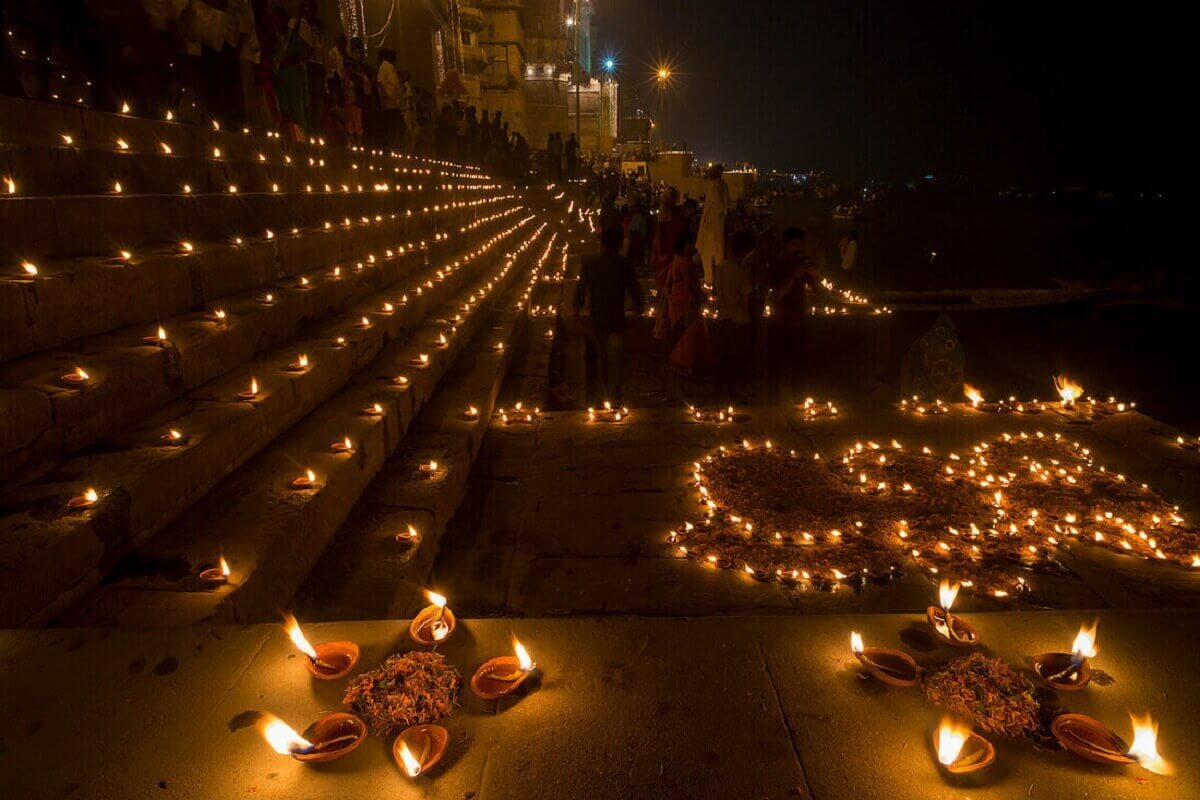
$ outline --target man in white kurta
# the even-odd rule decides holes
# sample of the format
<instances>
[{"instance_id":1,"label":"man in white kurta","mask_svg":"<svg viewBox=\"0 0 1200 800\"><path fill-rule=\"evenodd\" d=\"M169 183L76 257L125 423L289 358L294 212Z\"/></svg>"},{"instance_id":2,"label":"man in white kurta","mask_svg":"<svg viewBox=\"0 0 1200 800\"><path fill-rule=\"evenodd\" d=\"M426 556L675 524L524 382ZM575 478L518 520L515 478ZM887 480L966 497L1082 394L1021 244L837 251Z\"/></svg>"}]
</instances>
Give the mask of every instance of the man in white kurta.
<instances>
[{"instance_id":1,"label":"man in white kurta","mask_svg":"<svg viewBox=\"0 0 1200 800\"><path fill-rule=\"evenodd\" d=\"M696 246L702 260L705 282L712 284L715 266L725 259L725 223L730 204L730 196L728 188L722 177L723 168L718 165L709 170L703 211Z\"/></svg>"}]
</instances>

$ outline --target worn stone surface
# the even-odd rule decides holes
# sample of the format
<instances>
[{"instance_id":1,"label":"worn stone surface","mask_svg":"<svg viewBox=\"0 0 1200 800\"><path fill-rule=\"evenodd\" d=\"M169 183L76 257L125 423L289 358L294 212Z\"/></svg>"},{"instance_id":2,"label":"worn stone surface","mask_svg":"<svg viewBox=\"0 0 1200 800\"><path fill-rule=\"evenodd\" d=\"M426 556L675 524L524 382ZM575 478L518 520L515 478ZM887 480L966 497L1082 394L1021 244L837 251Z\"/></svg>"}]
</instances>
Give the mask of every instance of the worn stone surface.
<instances>
[{"instance_id":1,"label":"worn stone surface","mask_svg":"<svg viewBox=\"0 0 1200 800\"><path fill-rule=\"evenodd\" d=\"M1159 723L1159 748L1177 774L1163 778L1136 767L1104 768L994 735L998 762L971 780L949 778L938 769L928 743L942 713L912 689L896 689L863 679L849 648L849 631L860 630L868 644L903 648L929 668L954 654L929 645L918 615L680 619L461 619L454 635L441 649L465 678L486 658L510 652L509 633L521 637L540 670L509 700L484 703L465 690L460 707L444 722L452 741L442 763L412 786L390 758L391 738L372 737L354 753L328 766L305 765L271 751L252 726L253 711L270 711L300 731L324 711L339 709L344 681L314 681L278 625L167 630L57 630L0 632L0 710L9 724L0 761L12 797L211 797L217 780L223 794L287 798L419 793L430 798L496 797L771 798L939 800L1037 798L1191 798L1200 761L1190 647L1195 612L1104 612L1099 615L1100 654L1094 664L1114 680L1056 700L1060 707L1093 715L1129 738L1127 711L1149 711ZM989 649L1019 670L1034 652L1067 646L1085 615L1069 613L985 613L971 616ZM310 642L350 639L362 647L361 671L378 664L388 653L410 649L406 620L305 625Z\"/></svg>"}]
</instances>

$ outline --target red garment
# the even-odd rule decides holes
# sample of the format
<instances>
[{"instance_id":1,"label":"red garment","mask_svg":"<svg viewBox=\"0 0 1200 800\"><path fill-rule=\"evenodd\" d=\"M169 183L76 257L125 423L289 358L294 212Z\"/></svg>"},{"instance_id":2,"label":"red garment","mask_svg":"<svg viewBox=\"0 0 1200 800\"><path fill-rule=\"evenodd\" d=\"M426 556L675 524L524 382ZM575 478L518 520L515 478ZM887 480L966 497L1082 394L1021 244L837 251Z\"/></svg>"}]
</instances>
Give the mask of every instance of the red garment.
<instances>
[{"instance_id":1,"label":"red garment","mask_svg":"<svg viewBox=\"0 0 1200 800\"><path fill-rule=\"evenodd\" d=\"M651 248L651 266L654 272L658 287L661 292L666 282L668 270L674 257L674 250L675 242L679 235L684 229L685 221L681 212L676 208L669 219L665 219L660 215L657 222Z\"/></svg>"},{"instance_id":2,"label":"red garment","mask_svg":"<svg viewBox=\"0 0 1200 800\"><path fill-rule=\"evenodd\" d=\"M690 256L676 255L670 264L666 279L667 314L672 336L676 338L669 358L673 365L682 370L689 370L708 360L708 340L703 318L700 311L704 296L701 284L702 269Z\"/></svg>"}]
</instances>

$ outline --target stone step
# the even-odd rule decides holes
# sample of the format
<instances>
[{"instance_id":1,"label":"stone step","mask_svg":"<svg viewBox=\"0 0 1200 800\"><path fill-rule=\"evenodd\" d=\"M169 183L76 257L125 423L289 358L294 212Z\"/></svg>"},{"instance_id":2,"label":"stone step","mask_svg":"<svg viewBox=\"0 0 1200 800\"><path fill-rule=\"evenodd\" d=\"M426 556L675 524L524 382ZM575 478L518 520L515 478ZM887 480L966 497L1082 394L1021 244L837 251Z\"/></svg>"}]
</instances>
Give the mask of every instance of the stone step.
<instances>
[{"instance_id":1,"label":"stone step","mask_svg":"<svg viewBox=\"0 0 1200 800\"><path fill-rule=\"evenodd\" d=\"M291 143L262 132L223 130L171 121L55 105L5 96L0 99L0 120L20 120L20 124L0 127L0 163L6 164L3 179L12 181L11 194L20 197L111 193L119 180L124 194L177 194L186 183L197 193L225 193L232 184L242 191L271 191L274 184L282 191L302 191L307 184L315 187L381 183L474 184L491 182L478 168L380 150Z\"/></svg>"},{"instance_id":2,"label":"stone step","mask_svg":"<svg viewBox=\"0 0 1200 800\"><path fill-rule=\"evenodd\" d=\"M248 239L258 238L268 228L282 234L296 227L320 228L328 221L336 226L341 220L396 216L410 219L457 202L466 203L499 193L497 188L472 192L413 185L414 189L351 187L347 192L333 186L329 192L317 185L312 192L247 192L212 194L177 193L161 194L84 194L54 197L13 197L0 194L0 221L8 231L20 231L20 236L6 237L0 244L0 261L5 263L5 272L22 278L21 263L26 260L39 264L61 256L96 255L114 259L122 249L137 254L156 245L177 246L182 239L194 242L213 240L228 242L239 236Z\"/></svg>"},{"instance_id":3,"label":"stone step","mask_svg":"<svg viewBox=\"0 0 1200 800\"><path fill-rule=\"evenodd\" d=\"M267 450L239 470L132 559L123 574L96 592L70 615L70 624L181 625L213 618L226 621L275 618L280 607L287 604L314 561L401 441L413 418L431 397L441 397L441 382L472 339L487 323L489 314L521 273L531 243L544 234L544 225L521 234L526 244L502 259L440 311L441 316L417 330L411 342L393 344L361 374L359 380L314 411ZM407 392L392 393L382 418L362 417L360 410L378 396L375 377L408 373L413 380ZM463 317L450 343L425 370L414 370L407 364L446 331L448 321L460 313ZM215 560L223 552L233 570L230 583L213 590L204 587L196 577L200 568ZM318 477L317 491L290 489L287 483L310 465ZM332 454L329 443L350 435L354 448L351 454ZM462 460L461 454L446 449L433 456L446 466L449 459ZM465 302L473 305L470 314L461 311ZM187 564L186 575L172 567Z\"/></svg>"},{"instance_id":4,"label":"stone step","mask_svg":"<svg viewBox=\"0 0 1200 800\"><path fill-rule=\"evenodd\" d=\"M335 276L333 267L323 265L306 277L308 286L292 279L217 300L207 311L184 314L161 321L169 345L146 344L145 337L155 337L158 325L141 324L74 343L69 350L53 350L28 356L0 368L0 404L11 411L12 424L0 424L0 480L19 474L27 466L88 447L266 350L303 334L306 326L352 304L358 306L354 321L381 308L385 300L398 304L401 296L420 284L412 278L429 256L436 263L450 263L474 250L519 215L519 205L509 205L474 222L465 233L446 234L429 250L411 242L369 257L370 261L344 265ZM62 376L81 366L89 375L87 384L77 389L63 383ZM227 313L224 323L209 317L218 306Z\"/></svg>"},{"instance_id":5,"label":"stone step","mask_svg":"<svg viewBox=\"0 0 1200 800\"><path fill-rule=\"evenodd\" d=\"M305 341L277 349L209 383L147 421L146 425L115 441L110 451L95 451L72 458L37 483L16 489L5 498L6 513L0 520L0 571L9 581L0 610L0 624L24 624L63 598L68 602L93 585L106 570L188 508L220 480L335 393L405 331L413 330L427 313L461 290L505 242L530 225L530 216L493 235L491 244L468 265L448 272L419 295L410 288L408 305L398 306L390 315L378 313L385 296L377 296L340 321L314 325ZM65 503L93 485L101 496L95 507L71 514ZM280 370L300 352L311 354L309 370L295 374ZM238 393L247 390L251 376L257 376L260 392L257 402L237 402ZM384 399L404 392L387 379L370 388ZM188 437L182 446L166 447L160 438L173 427ZM371 328L358 331L352 322L370 314ZM334 343L339 334L347 338L344 347Z\"/></svg>"},{"instance_id":6,"label":"stone step","mask_svg":"<svg viewBox=\"0 0 1200 800\"><path fill-rule=\"evenodd\" d=\"M545 243L527 282L514 287L492 316L491 325L481 333L417 421L400 454L391 460L372 484L357 509L308 576L295 601L296 611L305 621L371 617L394 618L425 604L424 593L443 532L464 498L471 469L494 416L497 398L512 362L514 338L528 326L528 296L550 253L557 251L557 235ZM420 479L419 466L432 457L445 467L445 476L437 482ZM396 542L395 534L411 525L419 532L416 540L406 545ZM478 420L465 419L464 412L469 405L479 409Z\"/></svg>"},{"instance_id":7,"label":"stone step","mask_svg":"<svg viewBox=\"0 0 1200 800\"><path fill-rule=\"evenodd\" d=\"M318 266L356 262L415 241L434 241L435 233L456 231L506 205L514 205L515 195L509 190L473 200L419 207L412 217L385 198L358 204L373 213L358 215L340 214L308 225L298 215L293 222L281 217L282 225L259 224L245 208L237 218L246 221L242 236L225 235L234 228L221 224L222 236L218 239L187 238L173 225L163 229L173 238L169 244L126 250L128 258L116 250L97 256L50 259L27 258L39 269L36 277L25 274L21 263L13 263L0 279L0 362L133 323L160 320L281 277L295 277ZM197 219L207 212L193 207Z\"/></svg>"}]
</instances>

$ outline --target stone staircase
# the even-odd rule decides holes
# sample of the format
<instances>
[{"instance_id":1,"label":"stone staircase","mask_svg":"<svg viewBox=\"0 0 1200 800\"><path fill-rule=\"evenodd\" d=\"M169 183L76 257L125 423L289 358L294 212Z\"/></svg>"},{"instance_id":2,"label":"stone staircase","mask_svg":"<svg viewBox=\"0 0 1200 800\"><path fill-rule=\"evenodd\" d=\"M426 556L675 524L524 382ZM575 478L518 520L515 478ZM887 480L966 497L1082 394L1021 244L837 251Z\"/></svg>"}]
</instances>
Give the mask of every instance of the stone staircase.
<instances>
[{"instance_id":1,"label":"stone staircase","mask_svg":"<svg viewBox=\"0 0 1200 800\"><path fill-rule=\"evenodd\" d=\"M0 97L0 193L0 290L0 578L0 624L178 624L211 618L260 619L286 603L370 481L402 442L410 424L513 286L522 286L552 231L562 201L495 183L475 168L381 152L288 144L272 138ZM196 576L223 554L231 565L230 581L213 589ZM317 475L313 488L293 489L290 482L310 469Z\"/></svg>"}]
</instances>

